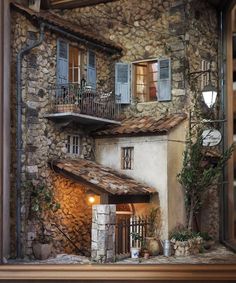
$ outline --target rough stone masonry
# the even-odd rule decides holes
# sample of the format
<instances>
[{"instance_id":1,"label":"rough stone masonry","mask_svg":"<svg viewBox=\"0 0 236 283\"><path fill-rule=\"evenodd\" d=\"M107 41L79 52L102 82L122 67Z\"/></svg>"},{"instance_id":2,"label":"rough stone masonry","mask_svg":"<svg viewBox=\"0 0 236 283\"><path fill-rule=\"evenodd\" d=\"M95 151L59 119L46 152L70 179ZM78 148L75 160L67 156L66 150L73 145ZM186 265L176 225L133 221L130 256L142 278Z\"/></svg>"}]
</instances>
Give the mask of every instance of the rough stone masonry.
<instances>
[{"instance_id":1,"label":"rough stone masonry","mask_svg":"<svg viewBox=\"0 0 236 283\"><path fill-rule=\"evenodd\" d=\"M115 234L116 212L116 205L94 205L92 209L92 232L91 255L91 260L100 263L113 262L115 257Z\"/></svg>"}]
</instances>

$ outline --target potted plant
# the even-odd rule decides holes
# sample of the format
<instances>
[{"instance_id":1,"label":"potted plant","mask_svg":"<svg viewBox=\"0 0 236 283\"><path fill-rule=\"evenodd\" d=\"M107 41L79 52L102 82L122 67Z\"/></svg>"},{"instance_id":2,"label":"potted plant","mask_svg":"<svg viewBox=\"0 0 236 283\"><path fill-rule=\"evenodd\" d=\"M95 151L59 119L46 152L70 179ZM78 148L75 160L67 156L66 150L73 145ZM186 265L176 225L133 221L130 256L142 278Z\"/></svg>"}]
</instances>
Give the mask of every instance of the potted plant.
<instances>
[{"instance_id":1,"label":"potted plant","mask_svg":"<svg viewBox=\"0 0 236 283\"><path fill-rule=\"evenodd\" d=\"M35 183L31 182L26 185L26 189L28 190L29 196L29 212L28 216L29 220L34 221L37 231L37 236L32 246L35 258L40 259L46 259L50 256L52 248L52 238L51 234L46 230L45 223L44 219L45 213L50 212L48 211L54 212L60 208L60 204L54 200L54 196L53 191L48 188L44 183Z\"/></svg>"},{"instance_id":2,"label":"potted plant","mask_svg":"<svg viewBox=\"0 0 236 283\"><path fill-rule=\"evenodd\" d=\"M147 216L147 223L148 221L147 230L147 236L145 239L147 247L152 256L157 256L160 252L160 247L159 240L157 236L158 227L157 226L158 208L151 208L148 215Z\"/></svg>"},{"instance_id":3,"label":"potted plant","mask_svg":"<svg viewBox=\"0 0 236 283\"><path fill-rule=\"evenodd\" d=\"M144 258L145 259L149 259L150 256L150 252L148 248L146 238L142 243L141 250L141 254Z\"/></svg>"},{"instance_id":4,"label":"potted plant","mask_svg":"<svg viewBox=\"0 0 236 283\"><path fill-rule=\"evenodd\" d=\"M137 259L138 258L139 258L141 248L141 244L143 240L142 236L138 233L136 232L132 232L131 235L132 239L131 243L132 241L131 248L131 258Z\"/></svg>"},{"instance_id":5,"label":"potted plant","mask_svg":"<svg viewBox=\"0 0 236 283\"><path fill-rule=\"evenodd\" d=\"M173 246L175 256L186 256L194 254L198 254L201 251L202 247L203 240L199 234L199 233L192 232L182 225L178 225L170 234L171 242Z\"/></svg>"}]
</instances>

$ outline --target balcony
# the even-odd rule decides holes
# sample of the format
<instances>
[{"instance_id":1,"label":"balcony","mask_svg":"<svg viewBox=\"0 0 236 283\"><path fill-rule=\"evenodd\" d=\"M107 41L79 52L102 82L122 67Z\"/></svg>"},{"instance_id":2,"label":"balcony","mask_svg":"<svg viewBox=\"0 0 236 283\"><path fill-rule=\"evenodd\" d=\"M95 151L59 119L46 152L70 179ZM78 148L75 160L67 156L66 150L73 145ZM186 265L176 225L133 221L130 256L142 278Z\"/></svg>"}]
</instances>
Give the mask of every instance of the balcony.
<instances>
[{"instance_id":1,"label":"balcony","mask_svg":"<svg viewBox=\"0 0 236 283\"><path fill-rule=\"evenodd\" d=\"M106 92L92 89L91 87L82 87L78 84L69 83L69 84L58 85L54 85L49 91L49 96L51 100L51 107L48 113L43 116L47 118L59 123L74 122L88 125L121 124L118 120L120 111L120 107L119 98L115 96L112 92Z\"/></svg>"}]
</instances>

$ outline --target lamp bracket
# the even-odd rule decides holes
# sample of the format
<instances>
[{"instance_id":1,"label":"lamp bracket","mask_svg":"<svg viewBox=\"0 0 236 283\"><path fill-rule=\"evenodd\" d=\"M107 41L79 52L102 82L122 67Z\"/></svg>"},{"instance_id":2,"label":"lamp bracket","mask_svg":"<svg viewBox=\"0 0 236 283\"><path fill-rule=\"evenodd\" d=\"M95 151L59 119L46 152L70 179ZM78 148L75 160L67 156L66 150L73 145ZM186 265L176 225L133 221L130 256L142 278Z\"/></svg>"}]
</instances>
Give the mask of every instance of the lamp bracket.
<instances>
[{"instance_id":1,"label":"lamp bracket","mask_svg":"<svg viewBox=\"0 0 236 283\"><path fill-rule=\"evenodd\" d=\"M189 77L196 75L194 78L195 79L196 79L202 75L203 74L207 73L211 73L211 69L207 69L209 70L203 70L199 71L189 72Z\"/></svg>"}]
</instances>

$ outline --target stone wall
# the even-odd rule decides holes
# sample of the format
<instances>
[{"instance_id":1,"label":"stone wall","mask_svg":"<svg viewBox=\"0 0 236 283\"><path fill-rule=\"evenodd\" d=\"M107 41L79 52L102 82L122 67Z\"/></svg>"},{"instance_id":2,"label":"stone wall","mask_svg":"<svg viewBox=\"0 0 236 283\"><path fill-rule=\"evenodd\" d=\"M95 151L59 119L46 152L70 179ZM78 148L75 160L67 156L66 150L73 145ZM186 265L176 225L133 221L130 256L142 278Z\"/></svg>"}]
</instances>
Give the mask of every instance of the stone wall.
<instances>
[{"instance_id":1,"label":"stone wall","mask_svg":"<svg viewBox=\"0 0 236 283\"><path fill-rule=\"evenodd\" d=\"M22 140L23 144L22 165L22 187L25 181L32 180L39 180L53 189L53 179L51 176L51 171L48 167L48 160L68 157L77 158L67 153L66 143L68 134L80 135L80 157L88 159L94 159L94 141L89 135L88 128L72 124L66 125L59 125L43 117L45 113L50 113L51 109L51 90L56 82L57 42L58 35L45 30L45 38L40 46L31 50L24 58L22 64ZM12 142L11 146L12 150L11 163L11 218L12 252L14 255L15 247L15 186L16 164L16 80L16 56L19 51L26 44L30 44L39 37L39 31L31 22L18 12L12 11L11 25L12 29L11 39L12 47L11 51L12 59L11 72L12 70L11 115L11 134ZM98 80L101 84L101 89L109 88L112 84L111 80L105 80L104 76L110 76L110 69L112 59L105 54L95 50L98 68L104 71L98 75ZM27 217L27 205L26 197L22 188L22 205L21 209L22 215L22 245L24 246L27 238L27 233L28 225L24 222ZM87 50L85 46L79 45L77 46L83 53L84 66L82 73L86 78L87 58Z\"/></svg>"},{"instance_id":2,"label":"stone wall","mask_svg":"<svg viewBox=\"0 0 236 283\"><path fill-rule=\"evenodd\" d=\"M172 57L172 100L168 102L135 103L124 108L124 112L128 116L150 115L159 116L169 112L187 111L189 105L193 101L189 87L190 82L186 79L186 73L189 69L194 71L199 69L201 58L213 57L213 65L216 70L217 40L216 30L217 26L215 10L204 1L190 0L181 1L173 0L158 1L146 0L120 0L113 2L84 8L61 11L60 15L79 24L85 29L91 30L122 46L124 50L122 58L117 59L117 61L128 62L145 59L165 57ZM49 90L56 82L56 35L46 30L45 38L42 44L25 56L22 65L22 120L23 142L22 169L22 181L33 179L45 181L53 189L53 176L47 165L47 160L66 156L66 142L68 134L79 134L81 138L81 157L94 159L94 143L85 128L80 128L69 125L63 128L55 123L44 118L44 114L50 111L50 94ZM27 42L28 44L37 38L39 34L37 29L23 16L16 12L12 12L12 68L11 122L12 146L11 173L12 182L11 196L12 242L14 244L15 226L15 206L15 192L16 148L15 142L16 134L16 78L15 74L16 66L16 54ZM114 58L95 50L97 61L97 78L98 88L108 91L114 90L115 63ZM24 204L24 193L22 193L22 219L26 219L27 205ZM22 224L22 243L25 243L28 226ZM77 45L83 53L83 59L85 63L87 54L85 46ZM86 75L86 63L81 74ZM16 250L13 244L12 251Z\"/></svg>"},{"instance_id":3,"label":"stone wall","mask_svg":"<svg viewBox=\"0 0 236 283\"><path fill-rule=\"evenodd\" d=\"M169 112L175 112L187 110L192 101L193 95L190 91L189 86L191 83L187 75L189 71L195 71L201 69L201 59L206 59L210 56L213 62L213 66L216 71L217 64L217 15L215 9L204 1L190 0L171 0L161 1L143 0L139 1L131 0L122 0L113 2L84 8L80 8L60 11L60 15L77 23L82 26L85 30L92 30L123 47L123 56L118 61L130 63L135 61L147 59L154 59L164 57L170 57L172 61L172 100L168 102L133 103L131 106L125 107L125 114L129 116L134 116L146 115L159 116Z\"/></svg>"},{"instance_id":4,"label":"stone wall","mask_svg":"<svg viewBox=\"0 0 236 283\"><path fill-rule=\"evenodd\" d=\"M91 242L92 207L88 202L86 192L86 187L61 176L53 172L49 178L52 178L54 193L55 201L60 204L60 208L56 212L48 211L44 211L43 218L44 216L44 234L51 237L53 245L53 254L67 253L70 254L80 254L90 256ZM37 220L30 220L26 219L26 229L27 233L25 251L25 255L31 258L32 256L32 249L33 241L37 240L41 227ZM66 237L66 236L71 239L71 243Z\"/></svg>"}]
</instances>

